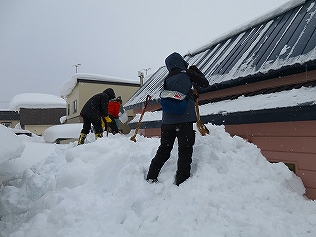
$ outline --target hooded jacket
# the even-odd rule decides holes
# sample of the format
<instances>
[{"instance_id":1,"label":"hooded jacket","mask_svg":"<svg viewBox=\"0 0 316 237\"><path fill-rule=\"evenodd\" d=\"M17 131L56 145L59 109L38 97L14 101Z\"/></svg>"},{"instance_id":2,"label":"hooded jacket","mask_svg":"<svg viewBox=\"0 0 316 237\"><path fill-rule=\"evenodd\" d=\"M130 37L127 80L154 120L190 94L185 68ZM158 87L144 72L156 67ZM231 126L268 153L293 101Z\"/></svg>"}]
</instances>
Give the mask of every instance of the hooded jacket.
<instances>
[{"instance_id":1,"label":"hooded jacket","mask_svg":"<svg viewBox=\"0 0 316 237\"><path fill-rule=\"evenodd\" d=\"M108 101L115 98L115 93L113 89L112 88L108 88L101 93L95 95L90 98L85 104L82 109L80 114L91 118L99 118L104 117L108 115Z\"/></svg>"},{"instance_id":2,"label":"hooded jacket","mask_svg":"<svg viewBox=\"0 0 316 237\"><path fill-rule=\"evenodd\" d=\"M199 74L193 70L187 69L188 64L179 53L174 52L165 59L165 63L169 73L165 80L164 89L173 91L177 91L181 93L186 95L191 94L193 84L204 87L206 87L210 84L202 73ZM163 111L162 116L162 124L172 124L190 122L196 122L195 103L192 97L190 97L188 103L185 113L181 115L172 114L167 112Z\"/></svg>"}]
</instances>

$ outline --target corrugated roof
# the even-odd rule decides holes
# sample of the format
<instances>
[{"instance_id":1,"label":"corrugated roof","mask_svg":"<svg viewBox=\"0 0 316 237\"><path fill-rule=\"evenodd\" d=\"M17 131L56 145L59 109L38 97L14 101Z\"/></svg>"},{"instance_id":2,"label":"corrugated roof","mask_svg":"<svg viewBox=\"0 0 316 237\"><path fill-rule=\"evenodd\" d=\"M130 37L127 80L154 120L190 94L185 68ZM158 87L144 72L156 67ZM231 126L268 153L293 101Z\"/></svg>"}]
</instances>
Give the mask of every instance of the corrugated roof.
<instances>
[{"instance_id":1,"label":"corrugated roof","mask_svg":"<svg viewBox=\"0 0 316 237\"><path fill-rule=\"evenodd\" d=\"M197 65L206 76L210 83L210 87L200 92L201 93L234 86L241 84L272 78L277 76L290 74L294 72L301 72L307 70L311 70L316 68L316 26L316 9L315 0L311 0L304 2L300 1L301 5L293 4L285 11L278 11L274 16L270 16L263 21L251 25L247 28L243 28L242 31L235 31L235 34L229 34L229 37L221 37L221 41L216 41L212 44L207 45L194 52L191 52L184 56L190 65ZM141 106L148 93L152 96L153 100L158 100L160 88L162 87L164 77L167 75L167 69L161 66L130 99L123 107L130 109Z\"/></svg>"}]
</instances>

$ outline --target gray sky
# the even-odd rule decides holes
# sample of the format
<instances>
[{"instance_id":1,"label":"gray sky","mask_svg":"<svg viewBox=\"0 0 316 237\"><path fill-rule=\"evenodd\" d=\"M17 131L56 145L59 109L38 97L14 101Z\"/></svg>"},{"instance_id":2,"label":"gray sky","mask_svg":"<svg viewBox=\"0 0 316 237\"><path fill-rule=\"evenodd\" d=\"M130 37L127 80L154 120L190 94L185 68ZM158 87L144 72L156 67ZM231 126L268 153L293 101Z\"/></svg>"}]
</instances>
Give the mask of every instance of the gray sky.
<instances>
[{"instance_id":1,"label":"gray sky","mask_svg":"<svg viewBox=\"0 0 316 237\"><path fill-rule=\"evenodd\" d=\"M287 0L231 0L227 1L197 0L109 0L0 0L0 79L1 83L0 104L0 109L9 108L9 103L15 95L22 93L45 93L59 96L59 90L62 84L71 78L76 71L75 64L82 64L78 69L78 73L89 73L128 79L137 80L137 72L142 69L151 68L151 74L164 64L164 58L174 51L184 54L205 44L227 32L274 9L289 1Z\"/></svg>"}]
</instances>

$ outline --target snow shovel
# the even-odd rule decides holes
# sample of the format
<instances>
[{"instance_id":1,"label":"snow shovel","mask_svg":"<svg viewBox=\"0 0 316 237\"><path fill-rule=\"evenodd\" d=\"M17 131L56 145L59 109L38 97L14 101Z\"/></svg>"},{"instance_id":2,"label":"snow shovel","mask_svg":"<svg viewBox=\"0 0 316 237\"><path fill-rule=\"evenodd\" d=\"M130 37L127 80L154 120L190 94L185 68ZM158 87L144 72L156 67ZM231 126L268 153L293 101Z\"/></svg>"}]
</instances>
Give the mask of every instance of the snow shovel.
<instances>
[{"instance_id":1,"label":"snow shovel","mask_svg":"<svg viewBox=\"0 0 316 237\"><path fill-rule=\"evenodd\" d=\"M198 101L198 93L196 88L194 88L194 93L196 96L195 104L197 120L196 125L198 129L198 130L202 136L204 136L208 134L209 134L209 130L208 129L202 122L200 118L199 108Z\"/></svg>"},{"instance_id":2,"label":"snow shovel","mask_svg":"<svg viewBox=\"0 0 316 237\"><path fill-rule=\"evenodd\" d=\"M131 140L135 142L136 142L136 136L138 132L141 122L142 119L144 114L149 101L151 98L151 96L149 95L147 95L144 107L141 114L140 118L135 130L135 134L129 139Z\"/></svg>"}]
</instances>

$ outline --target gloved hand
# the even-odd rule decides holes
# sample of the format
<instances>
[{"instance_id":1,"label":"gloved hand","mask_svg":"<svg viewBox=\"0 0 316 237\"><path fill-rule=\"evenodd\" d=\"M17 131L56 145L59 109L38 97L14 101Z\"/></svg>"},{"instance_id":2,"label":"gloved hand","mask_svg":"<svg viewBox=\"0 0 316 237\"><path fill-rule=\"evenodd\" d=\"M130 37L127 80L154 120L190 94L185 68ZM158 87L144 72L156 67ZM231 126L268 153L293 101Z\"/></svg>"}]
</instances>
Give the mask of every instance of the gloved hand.
<instances>
[{"instance_id":1,"label":"gloved hand","mask_svg":"<svg viewBox=\"0 0 316 237\"><path fill-rule=\"evenodd\" d=\"M104 119L105 119L107 123L111 123L112 121L112 119L108 116L104 117Z\"/></svg>"},{"instance_id":2,"label":"gloved hand","mask_svg":"<svg viewBox=\"0 0 316 237\"><path fill-rule=\"evenodd\" d=\"M202 73L195 65L191 65L189 68L189 69L194 71L198 73L198 74L202 74Z\"/></svg>"}]
</instances>

